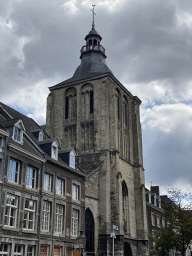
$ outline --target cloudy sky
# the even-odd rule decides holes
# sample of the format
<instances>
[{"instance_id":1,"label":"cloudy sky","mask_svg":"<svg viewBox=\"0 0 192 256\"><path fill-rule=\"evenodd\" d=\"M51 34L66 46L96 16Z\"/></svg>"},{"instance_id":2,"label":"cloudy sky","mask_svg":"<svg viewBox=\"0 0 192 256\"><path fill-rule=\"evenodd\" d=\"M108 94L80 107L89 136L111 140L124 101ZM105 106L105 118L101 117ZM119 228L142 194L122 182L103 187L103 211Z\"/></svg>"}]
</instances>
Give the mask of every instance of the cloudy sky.
<instances>
[{"instance_id":1,"label":"cloudy sky","mask_svg":"<svg viewBox=\"0 0 192 256\"><path fill-rule=\"evenodd\" d=\"M192 172L191 168L192 162L192 1L186 0L97 0L93 1L86 0L7 0L1 1L0 9L0 100L21 112L32 117L40 124L45 124L46 99L48 92L48 87L71 77L80 62L79 57L80 48L85 44L84 38L91 28L92 19L91 10L92 3L96 4L96 15L95 19L96 29L103 38L102 45L106 48L107 64L114 74L126 87L133 95L137 95L142 101L141 110L141 118L143 138L144 163L147 188L151 184L160 186L161 193L165 193L165 187L171 186L179 188L183 191L192 191Z\"/></svg>"}]
</instances>

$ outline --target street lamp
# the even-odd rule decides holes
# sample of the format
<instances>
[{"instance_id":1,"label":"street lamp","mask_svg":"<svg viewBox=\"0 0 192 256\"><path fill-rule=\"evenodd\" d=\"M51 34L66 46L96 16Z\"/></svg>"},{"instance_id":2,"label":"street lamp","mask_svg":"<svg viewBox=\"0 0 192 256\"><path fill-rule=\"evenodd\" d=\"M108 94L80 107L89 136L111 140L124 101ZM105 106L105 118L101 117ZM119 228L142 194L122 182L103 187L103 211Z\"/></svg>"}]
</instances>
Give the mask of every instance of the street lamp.
<instances>
[{"instance_id":1,"label":"street lamp","mask_svg":"<svg viewBox=\"0 0 192 256\"><path fill-rule=\"evenodd\" d=\"M115 230L118 231L118 227L114 225L113 226L113 231L110 236L111 238L112 236L112 240L113 246L112 244L113 247L113 251L112 249L113 253L113 256L114 256L114 240L116 237Z\"/></svg>"}]
</instances>

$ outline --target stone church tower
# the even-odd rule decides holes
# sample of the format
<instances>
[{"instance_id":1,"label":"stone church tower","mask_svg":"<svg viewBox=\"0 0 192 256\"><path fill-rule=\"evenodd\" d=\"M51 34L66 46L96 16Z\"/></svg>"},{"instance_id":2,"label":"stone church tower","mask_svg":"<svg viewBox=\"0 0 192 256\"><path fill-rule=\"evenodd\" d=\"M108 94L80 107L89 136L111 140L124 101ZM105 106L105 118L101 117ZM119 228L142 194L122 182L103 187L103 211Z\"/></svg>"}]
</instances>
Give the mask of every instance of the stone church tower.
<instances>
[{"instance_id":1,"label":"stone church tower","mask_svg":"<svg viewBox=\"0 0 192 256\"><path fill-rule=\"evenodd\" d=\"M101 43L102 38L95 29L94 23L90 32L85 38L86 45L81 48L81 63L76 70L73 77L50 88L50 93L47 100L47 121L46 125L47 133L52 137L57 137L62 148L75 148L77 155L77 166L87 174L86 183L85 200L86 210L86 221L85 234L87 238L86 247L86 251L87 255L111 255L113 249L111 233L113 232L113 225L117 226L114 251L115 249L115 255L148 255L148 247L147 222L146 215L145 186L142 153L142 143L140 119L139 107L141 103L140 99L129 92L114 76L111 70L107 67L105 59L106 59L105 50Z\"/></svg>"}]
</instances>

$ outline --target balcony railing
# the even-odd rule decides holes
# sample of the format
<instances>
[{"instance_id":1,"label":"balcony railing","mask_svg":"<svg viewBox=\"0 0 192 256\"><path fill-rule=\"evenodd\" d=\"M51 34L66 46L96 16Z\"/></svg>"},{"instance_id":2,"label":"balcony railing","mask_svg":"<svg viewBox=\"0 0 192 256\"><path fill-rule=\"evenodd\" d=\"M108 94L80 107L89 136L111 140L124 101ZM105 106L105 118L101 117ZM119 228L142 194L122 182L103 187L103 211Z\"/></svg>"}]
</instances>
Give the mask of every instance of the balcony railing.
<instances>
[{"instance_id":1,"label":"balcony railing","mask_svg":"<svg viewBox=\"0 0 192 256\"><path fill-rule=\"evenodd\" d=\"M100 51L104 53L105 55L105 48L101 45L95 44L91 44L93 45L86 45L82 47L80 52L82 53L90 50L96 51Z\"/></svg>"}]
</instances>

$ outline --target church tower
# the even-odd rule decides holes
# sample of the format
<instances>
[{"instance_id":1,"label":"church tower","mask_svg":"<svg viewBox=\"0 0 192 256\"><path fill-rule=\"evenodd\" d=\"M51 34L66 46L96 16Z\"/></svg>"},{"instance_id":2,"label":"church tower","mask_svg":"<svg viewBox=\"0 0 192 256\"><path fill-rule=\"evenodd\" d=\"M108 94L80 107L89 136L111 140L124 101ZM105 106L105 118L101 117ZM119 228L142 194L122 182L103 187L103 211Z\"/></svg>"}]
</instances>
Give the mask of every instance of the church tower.
<instances>
[{"instance_id":1,"label":"church tower","mask_svg":"<svg viewBox=\"0 0 192 256\"><path fill-rule=\"evenodd\" d=\"M113 233L114 224L119 229L115 231L116 236L114 250L116 256L131 255L148 255L148 243L146 209L144 172L142 154L142 143L140 119L139 107L141 103L140 99L132 94L116 79L111 70L107 67L106 62L105 48L101 44L102 38L96 30L93 22L91 30L85 38L86 44L81 48L80 55L81 63L76 70L73 77L50 88L50 93L47 100L47 118L46 129L48 134L52 137L57 137L62 148L75 148L77 154L76 158L78 167L85 172L87 176L86 181L85 202L86 210L86 221L85 234L87 238L86 247L86 255L110 255L113 250L111 233Z\"/></svg>"}]
</instances>

